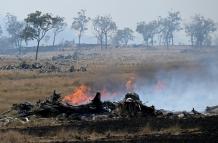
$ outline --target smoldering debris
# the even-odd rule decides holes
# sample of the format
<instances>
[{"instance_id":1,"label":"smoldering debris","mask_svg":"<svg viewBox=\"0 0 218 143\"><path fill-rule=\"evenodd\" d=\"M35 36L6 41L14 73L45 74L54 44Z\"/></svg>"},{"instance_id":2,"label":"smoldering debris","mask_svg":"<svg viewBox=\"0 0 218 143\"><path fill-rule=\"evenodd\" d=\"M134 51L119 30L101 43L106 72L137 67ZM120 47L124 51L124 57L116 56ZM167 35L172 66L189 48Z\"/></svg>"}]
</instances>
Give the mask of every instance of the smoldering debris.
<instances>
[{"instance_id":1,"label":"smoldering debris","mask_svg":"<svg viewBox=\"0 0 218 143\"><path fill-rule=\"evenodd\" d=\"M96 95L89 103L80 105L72 105L69 103L64 101L62 97L54 91L53 95L48 98L44 100L40 100L34 104L27 102L12 105L12 111L16 111L18 117L26 117L34 115L41 117L57 117L64 114L67 118L71 119L72 118L80 118L83 116L90 116L94 114L97 115L107 115L111 117L109 118L129 117L142 116L154 116L156 115L156 111L154 107L149 107L143 104L139 97L136 93L127 93L125 97L122 101L116 102L105 101L101 101L101 93L97 91Z\"/></svg>"},{"instance_id":2,"label":"smoldering debris","mask_svg":"<svg viewBox=\"0 0 218 143\"><path fill-rule=\"evenodd\" d=\"M62 96L54 91L51 96L43 100L39 100L38 102L34 103L27 102L16 104L12 106L11 110L6 113L1 115L0 118L1 125L6 125L14 121L22 121L22 123L27 123L31 117L40 118L55 118L58 120L63 120L67 121L74 120L111 120L121 118L148 118L146 117L163 118L177 119L186 118L197 118L206 116L211 115L209 109L213 109L208 107L205 113L208 114L199 113L194 109L189 112L185 111L181 112L174 112L163 110L159 110L154 107L156 106L147 106L143 104L139 97L138 93L127 93L124 98L124 99L118 102L105 101L101 101L101 93L97 92L95 97L86 104L77 105L73 105L69 103L64 101ZM11 116L13 112L13 117Z\"/></svg>"}]
</instances>

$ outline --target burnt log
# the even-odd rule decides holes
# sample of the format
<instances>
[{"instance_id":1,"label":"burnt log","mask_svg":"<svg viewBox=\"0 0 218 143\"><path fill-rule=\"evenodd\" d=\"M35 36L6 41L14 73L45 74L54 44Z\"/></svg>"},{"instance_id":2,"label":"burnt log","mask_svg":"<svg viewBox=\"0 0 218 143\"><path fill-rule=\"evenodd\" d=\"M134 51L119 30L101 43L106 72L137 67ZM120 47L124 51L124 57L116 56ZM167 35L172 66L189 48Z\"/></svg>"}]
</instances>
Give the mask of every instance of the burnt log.
<instances>
[{"instance_id":1,"label":"burnt log","mask_svg":"<svg viewBox=\"0 0 218 143\"><path fill-rule=\"evenodd\" d=\"M62 101L61 98L60 94L58 94L54 91L53 95L45 101L39 101L37 104L38 106L34 112L34 114L45 117L56 116L57 116L64 113L65 114L68 116L72 115L76 115L81 116L85 114L87 115L96 114L100 114L110 112L102 105L106 105L101 102L101 96L100 92L97 92L96 95L91 102L91 103L83 105L79 105L75 106Z\"/></svg>"},{"instance_id":2,"label":"burnt log","mask_svg":"<svg viewBox=\"0 0 218 143\"><path fill-rule=\"evenodd\" d=\"M193 114L197 115L201 115L201 113L197 111L193 108L192 111Z\"/></svg>"},{"instance_id":3,"label":"burnt log","mask_svg":"<svg viewBox=\"0 0 218 143\"><path fill-rule=\"evenodd\" d=\"M97 108L97 109L101 110L102 108L101 94L100 92L97 92L95 97L93 99L91 103L91 104Z\"/></svg>"},{"instance_id":4,"label":"burnt log","mask_svg":"<svg viewBox=\"0 0 218 143\"><path fill-rule=\"evenodd\" d=\"M20 117L25 117L30 115L32 110L34 107L35 106L31 103L29 102L26 102L18 104L13 104L12 106L12 110L15 110Z\"/></svg>"},{"instance_id":5,"label":"burnt log","mask_svg":"<svg viewBox=\"0 0 218 143\"><path fill-rule=\"evenodd\" d=\"M157 111L157 114L154 106L149 107L144 105L142 105L141 108L143 115L148 116L155 116L159 114L159 115L162 113L158 113Z\"/></svg>"},{"instance_id":6,"label":"burnt log","mask_svg":"<svg viewBox=\"0 0 218 143\"><path fill-rule=\"evenodd\" d=\"M140 101L139 95L136 93L132 93L130 92L125 95L125 99L123 100L127 100L129 98L135 101Z\"/></svg>"},{"instance_id":7,"label":"burnt log","mask_svg":"<svg viewBox=\"0 0 218 143\"><path fill-rule=\"evenodd\" d=\"M115 113L122 116L134 117L137 116L155 116L156 114L155 115L155 110L154 106L149 107L144 105L140 99L138 94L134 93L127 93L125 96L124 101L120 103L119 102L118 108L120 109L117 111L121 113Z\"/></svg>"},{"instance_id":8,"label":"burnt log","mask_svg":"<svg viewBox=\"0 0 218 143\"><path fill-rule=\"evenodd\" d=\"M71 119L74 119L79 118L83 116L104 115L118 116L131 117L142 116L140 115L147 116L155 116L155 110L154 106L149 107L144 105L141 101L139 97L136 93L127 93L123 101L119 103L113 103L108 101L106 102L102 102L101 99L101 93L97 92L95 96L91 102L87 104L81 105L76 105L78 106L68 104L68 103L62 100L61 94L57 94L55 90L52 95L44 100L39 100L36 104L24 103L18 104L13 106L13 109L17 111L19 117L20 116L29 116L34 115L42 117L60 117L64 114L65 117L74 117Z\"/></svg>"}]
</instances>

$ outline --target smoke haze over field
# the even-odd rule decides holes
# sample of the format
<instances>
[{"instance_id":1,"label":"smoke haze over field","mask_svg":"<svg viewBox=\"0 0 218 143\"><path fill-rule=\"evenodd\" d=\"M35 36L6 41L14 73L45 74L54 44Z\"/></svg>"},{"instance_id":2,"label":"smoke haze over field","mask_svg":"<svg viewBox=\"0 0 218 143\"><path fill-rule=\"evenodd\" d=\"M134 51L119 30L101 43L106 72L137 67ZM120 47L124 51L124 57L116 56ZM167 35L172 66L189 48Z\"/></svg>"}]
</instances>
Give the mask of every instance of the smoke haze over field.
<instances>
[{"instance_id":1,"label":"smoke haze over field","mask_svg":"<svg viewBox=\"0 0 218 143\"><path fill-rule=\"evenodd\" d=\"M110 72L110 66L108 69L108 73L100 74L93 78L96 81L91 82L88 84L94 92L90 95L94 95L96 91L103 91L102 88L106 91L103 95L103 100L112 100L117 101L122 100L125 94L129 91L133 91L139 94L142 101L148 105L154 105L158 109L163 109L177 111L181 111L185 110L189 111L193 108L199 111L204 111L207 106L214 106L218 104L218 87L217 89L218 81L218 59L215 53L203 57L199 59L194 62L176 63L175 61L175 66L171 68L167 68L167 63L163 67L159 66L152 68L146 65L141 68L139 67L129 74L128 79L124 78L113 76L113 72ZM201 55L203 54L197 53L195 55ZM130 88L126 87L129 86Z\"/></svg>"},{"instance_id":2,"label":"smoke haze over field","mask_svg":"<svg viewBox=\"0 0 218 143\"><path fill-rule=\"evenodd\" d=\"M138 1L130 0L61 0L63 1L55 0L6 0L1 0L0 10L0 14L3 15L8 12L15 15L20 19L26 18L27 14L38 10L55 14L65 17L68 24L71 25L73 18L80 9L87 9L87 15L93 18L98 15L104 15L111 14L114 20L117 24L119 28L129 27L135 30L137 22L144 21L150 21L157 18L159 16L166 16L168 11L174 10L175 11L180 11L183 18L185 22L189 20L192 15L199 14L212 19L216 21L218 19L217 10L218 0L136 0ZM59 40L64 39L62 38L71 40L76 38L73 34L68 31L68 33L62 34ZM87 33L87 37L85 38L85 42L94 42L95 39L90 37L94 31L90 29ZM176 41L187 42L187 39L179 37ZM138 35L139 39L137 42L142 42L141 36Z\"/></svg>"},{"instance_id":3,"label":"smoke haze over field","mask_svg":"<svg viewBox=\"0 0 218 143\"><path fill-rule=\"evenodd\" d=\"M159 70L154 75L147 80L147 76L140 75L136 83L136 91L140 94L143 101L150 105L154 105L158 108L179 111L185 110L189 111L194 108L200 111L204 111L207 106L214 106L218 104L218 87L217 89L218 81L218 65L216 57L211 57L200 62L200 67L192 71L192 70L180 68L168 71Z\"/></svg>"},{"instance_id":4,"label":"smoke haze over field","mask_svg":"<svg viewBox=\"0 0 218 143\"><path fill-rule=\"evenodd\" d=\"M146 66L141 68L135 69L136 71L128 75L128 78L121 78L123 77L114 76L112 72L110 74L110 66L108 73L102 74L98 74L90 79L88 83L84 83L93 91L89 96L95 95L95 91L101 91L103 100L107 100L118 101L122 100L127 92L134 92L138 93L141 99L145 104L150 106L153 105L158 109L164 109L174 111L190 111L194 108L199 111L204 111L207 106L214 106L218 104L218 87L217 89L218 81L218 58L214 55L212 56L203 58L191 66L190 67L184 66L179 66L172 68L165 68L157 67L149 71Z\"/></svg>"}]
</instances>

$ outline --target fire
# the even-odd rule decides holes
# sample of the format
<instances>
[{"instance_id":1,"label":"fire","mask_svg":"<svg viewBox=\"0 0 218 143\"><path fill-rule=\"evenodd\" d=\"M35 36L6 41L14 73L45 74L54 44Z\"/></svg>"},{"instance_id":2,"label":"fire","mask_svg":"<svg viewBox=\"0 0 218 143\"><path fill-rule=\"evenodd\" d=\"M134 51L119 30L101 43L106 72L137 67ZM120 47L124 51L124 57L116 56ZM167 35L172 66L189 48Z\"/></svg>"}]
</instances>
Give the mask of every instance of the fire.
<instances>
[{"instance_id":1,"label":"fire","mask_svg":"<svg viewBox=\"0 0 218 143\"><path fill-rule=\"evenodd\" d=\"M135 76L131 76L127 82L126 83L126 88L128 92L133 92L135 89L135 80L136 80Z\"/></svg>"},{"instance_id":2,"label":"fire","mask_svg":"<svg viewBox=\"0 0 218 143\"><path fill-rule=\"evenodd\" d=\"M94 91L99 91L101 94L103 98L103 100L113 99L117 99L124 91L119 89L112 89L109 87L103 87L102 89L98 90L97 90L93 87L90 87L83 84L83 85L78 86L70 95L64 97L63 101L73 105L78 105L85 104L91 101L93 97L92 95L94 95L93 93ZM125 85L126 87L126 91L129 92L133 92L135 90L135 86L136 78L135 76L130 76L130 77L127 81Z\"/></svg>"},{"instance_id":3,"label":"fire","mask_svg":"<svg viewBox=\"0 0 218 143\"><path fill-rule=\"evenodd\" d=\"M65 101L71 104L76 105L84 104L88 102L88 101L92 99L90 97L92 96L89 96L89 91L90 91L89 87L85 86L86 85L82 85L78 87L69 95L64 97L64 101Z\"/></svg>"}]
</instances>

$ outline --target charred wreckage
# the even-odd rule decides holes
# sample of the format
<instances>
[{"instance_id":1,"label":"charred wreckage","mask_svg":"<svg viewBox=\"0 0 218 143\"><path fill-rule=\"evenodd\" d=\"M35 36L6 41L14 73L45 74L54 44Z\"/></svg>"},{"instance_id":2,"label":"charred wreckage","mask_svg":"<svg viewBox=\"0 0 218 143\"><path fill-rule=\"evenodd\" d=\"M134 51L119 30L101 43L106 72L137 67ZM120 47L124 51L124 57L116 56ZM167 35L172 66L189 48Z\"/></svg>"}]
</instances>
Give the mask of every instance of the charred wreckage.
<instances>
[{"instance_id":1,"label":"charred wreckage","mask_svg":"<svg viewBox=\"0 0 218 143\"><path fill-rule=\"evenodd\" d=\"M90 103L79 105L72 105L62 100L63 99L60 94L58 94L54 91L53 95L48 98L44 100L40 100L34 104L30 103L31 102L26 102L19 104L15 104L12 106L12 110L16 111L18 116L21 117L26 117L34 115L42 117L63 117L63 116L70 119L80 119L80 118L85 116L87 117L95 115L98 116L98 115L102 115L113 118L120 117L125 117L146 116L154 116L158 114L154 107L154 106L149 107L144 105L140 99L138 94L134 93L127 93L125 97L122 101L119 102L101 101L101 93L97 92L95 96L90 102Z\"/></svg>"},{"instance_id":2,"label":"charred wreckage","mask_svg":"<svg viewBox=\"0 0 218 143\"><path fill-rule=\"evenodd\" d=\"M14 104L10 110L6 112L1 114L2 117L6 117L6 114L12 111L16 113L16 117L22 119L28 120L29 117L33 116L47 118L53 117L62 120L104 120L122 118L150 117L156 117L177 118L181 118L193 116L202 116L204 115L198 112L193 109L192 112L185 112L177 113L169 112L162 110L156 110L154 106L148 106L144 105L140 99L138 94L133 92L134 93L127 93L124 98L124 99L119 102L101 101L101 93L97 92L95 96L89 103L80 105L73 105L68 103L63 100L62 96L54 91L52 95L44 100L40 100L34 104L29 102L26 102L18 104ZM10 118L7 119L10 120Z\"/></svg>"}]
</instances>

